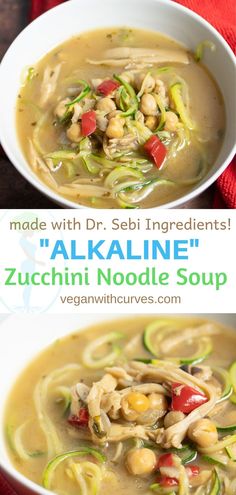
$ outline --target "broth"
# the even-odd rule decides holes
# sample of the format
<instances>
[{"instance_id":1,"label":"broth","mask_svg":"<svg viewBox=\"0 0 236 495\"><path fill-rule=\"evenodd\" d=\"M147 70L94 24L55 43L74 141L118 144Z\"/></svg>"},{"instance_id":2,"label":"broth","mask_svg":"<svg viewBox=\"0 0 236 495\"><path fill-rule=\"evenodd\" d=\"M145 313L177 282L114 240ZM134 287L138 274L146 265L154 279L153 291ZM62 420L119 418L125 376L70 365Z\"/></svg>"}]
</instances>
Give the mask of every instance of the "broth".
<instances>
[{"instance_id":1,"label":"broth","mask_svg":"<svg viewBox=\"0 0 236 495\"><path fill-rule=\"evenodd\" d=\"M97 325L58 340L35 359L19 377L11 393L6 407L5 424L9 456L16 469L30 479L58 493L68 495L114 493L114 495L184 493L181 478L178 482L178 468L187 479L189 494L211 494L214 483L219 483L219 494L233 495L235 491L235 457L236 437L232 431L236 430L235 381L233 395L227 370L231 367L231 376L235 378L236 336L234 332L216 323L195 318L138 318L134 317ZM210 437L206 437L199 426L193 442L189 426L202 416L211 424ZM201 390L197 405L187 412L188 402L176 403L185 384L184 394ZM148 470L148 458L144 469L137 458L133 463L132 454L138 452L139 459L146 453L155 458L155 465ZM103 393L91 403L87 393L96 382L98 388L103 376ZM93 416L93 408L97 406L102 395L103 421L102 426L107 432L101 432L98 417ZM174 484L167 484L165 470L172 466L173 474L167 477L175 480ZM178 428L187 417L189 425L183 435ZM174 465L163 462L166 453L172 453L169 459ZM65 459L55 464L61 454L66 454ZM117 407L119 395L123 393L121 402ZM133 403L134 398L139 400L138 405ZM148 400L149 404L145 412L145 405ZM174 435L171 429L177 428ZM228 452L224 447L225 439ZM220 428L216 434L216 425Z\"/></svg>"},{"instance_id":2,"label":"broth","mask_svg":"<svg viewBox=\"0 0 236 495\"><path fill-rule=\"evenodd\" d=\"M194 56L173 40L155 32L124 28L106 28L84 33L67 41L47 55L28 71L17 102L17 125L20 143L27 160L39 179L59 194L84 206L98 208L146 208L158 206L180 197L195 187L206 175L215 161L222 143L225 126L225 112L222 96L216 83L202 63L195 61Z\"/></svg>"}]
</instances>

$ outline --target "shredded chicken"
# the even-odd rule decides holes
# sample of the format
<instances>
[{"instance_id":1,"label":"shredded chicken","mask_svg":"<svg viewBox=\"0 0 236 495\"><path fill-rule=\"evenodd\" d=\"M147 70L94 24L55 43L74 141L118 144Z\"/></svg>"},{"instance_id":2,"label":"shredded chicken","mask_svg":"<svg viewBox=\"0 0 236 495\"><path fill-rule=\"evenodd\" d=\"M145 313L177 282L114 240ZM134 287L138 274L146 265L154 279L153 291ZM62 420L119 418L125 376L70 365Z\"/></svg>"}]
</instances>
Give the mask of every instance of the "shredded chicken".
<instances>
[{"instance_id":1,"label":"shredded chicken","mask_svg":"<svg viewBox=\"0 0 236 495\"><path fill-rule=\"evenodd\" d=\"M120 379L132 382L133 380L132 376L128 374L126 370L124 368L115 366L113 367L108 367L104 370L109 373L118 380L118 384Z\"/></svg>"},{"instance_id":2,"label":"shredded chicken","mask_svg":"<svg viewBox=\"0 0 236 495\"><path fill-rule=\"evenodd\" d=\"M143 363L135 362L131 362L131 367L137 370L137 379L141 380L150 378L162 383L163 381L178 382L191 386L205 393L209 399L206 403L194 410L181 421L170 427L165 430L162 444L164 448L169 448L173 447L177 448L181 448L181 443L186 435L189 427L192 423L206 416L215 406L217 399L215 391L208 385L206 383L178 368L173 364L165 361L164 364L156 365L147 365Z\"/></svg>"},{"instance_id":3,"label":"shredded chicken","mask_svg":"<svg viewBox=\"0 0 236 495\"><path fill-rule=\"evenodd\" d=\"M107 128L108 124L108 119L104 113L105 112L99 112L97 109L96 114L96 121L98 129L102 131L103 132L105 132Z\"/></svg>"},{"instance_id":4,"label":"shredded chicken","mask_svg":"<svg viewBox=\"0 0 236 495\"><path fill-rule=\"evenodd\" d=\"M183 50L159 49L132 48L128 47L122 47L120 48L115 48L105 51L101 60L95 60L87 59L87 62L94 65L122 66L123 66L134 63L148 64L171 63L176 63L189 64L189 58L187 52Z\"/></svg>"},{"instance_id":5,"label":"shredded chicken","mask_svg":"<svg viewBox=\"0 0 236 495\"><path fill-rule=\"evenodd\" d=\"M117 385L117 381L112 375L107 373L103 377L99 382L94 383L88 395L87 400L89 414L92 418L100 416L101 412L101 403L102 397L104 393L110 393L114 391Z\"/></svg>"},{"instance_id":6,"label":"shredded chicken","mask_svg":"<svg viewBox=\"0 0 236 495\"><path fill-rule=\"evenodd\" d=\"M83 384L77 384L72 390L72 410L76 413L78 399L87 404L89 415L89 427L92 440L96 443L107 441L114 442L137 436L142 439L150 439L165 448L180 448L181 444L187 433L189 426L194 422L210 414L214 409L217 399L216 389L204 381L186 372L169 361L158 361L155 365L132 361L124 366L124 368L116 366L106 368L106 373L99 382L94 383L90 389ZM207 396L208 401L191 412L178 422L166 428L161 427L158 423L159 415L155 416L155 425L145 421L143 425L123 424L123 413L126 396L135 392L148 396L152 394L170 395L170 387L172 382L178 382L195 388ZM122 384L128 382L128 387Z\"/></svg>"},{"instance_id":7,"label":"shredded chicken","mask_svg":"<svg viewBox=\"0 0 236 495\"><path fill-rule=\"evenodd\" d=\"M145 440L148 440L148 435L146 430L143 426L139 425L133 425L127 426L116 423L112 423L111 426L107 440L110 442L117 442L125 440L131 438L137 438Z\"/></svg>"},{"instance_id":8,"label":"shredded chicken","mask_svg":"<svg viewBox=\"0 0 236 495\"><path fill-rule=\"evenodd\" d=\"M118 152L124 152L138 149L139 145L139 143L137 137L132 134L127 134L122 138L113 138L108 140L104 139L103 144L104 151L107 155L111 157Z\"/></svg>"},{"instance_id":9,"label":"shredded chicken","mask_svg":"<svg viewBox=\"0 0 236 495\"><path fill-rule=\"evenodd\" d=\"M32 141L29 138L29 144L30 162L32 167L35 172L42 170L46 173L49 173L49 170L44 161L38 154Z\"/></svg>"},{"instance_id":10,"label":"shredded chicken","mask_svg":"<svg viewBox=\"0 0 236 495\"><path fill-rule=\"evenodd\" d=\"M82 106L78 103L77 102L74 106L74 111L73 116L71 120L72 124L75 123L77 123L81 116L83 112Z\"/></svg>"},{"instance_id":11,"label":"shredded chicken","mask_svg":"<svg viewBox=\"0 0 236 495\"><path fill-rule=\"evenodd\" d=\"M171 332L170 336L165 338L160 344L160 348L161 352L166 354L170 352L173 348L182 343L194 339L198 339L202 336L207 336L219 334L219 330L217 326L211 323L207 324L204 324L200 326L185 329L180 332Z\"/></svg>"},{"instance_id":12,"label":"shredded chicken","mask_svg":"<svg viewBox=\"0 0 236 495\"><path fill-rule=\"evenodd\" d=\"M109 416L110 418L115 420L119 419L119 413L121 406L121 396L117 391L113 391L112 393L106 394L102 397L101 404L102 409L107 413L109 412Z\"/></svg>"},{"instance_id":13,"label":"shredded chicken","mask_svg":"<svg viewBox=\"0 0 236 495\"><path fill-rule=\"evenodd\" d=\"M41 93L39 103L40 106L43 107L46 105L54 93L56 89L57 83L60 73L62 65L63 64L58 64L56 67L52 68L48 66L45 70L41 87Z\"/></svg>"},{"instance_id":14,"label":"shredded chicken","mask_svg":"<svg viewBox=\"0 0 236 495\"><path fill-rule=\"evenodd\" d=\"M137 392L141 393L145 395L153 393L157 393L161 394L168 395L168 393L166 389L161 385L156 383L144 383L146 384L134 385L132 386L124 389L119 392L122 397L132 392Z\"/></svg>"}]
</instances>

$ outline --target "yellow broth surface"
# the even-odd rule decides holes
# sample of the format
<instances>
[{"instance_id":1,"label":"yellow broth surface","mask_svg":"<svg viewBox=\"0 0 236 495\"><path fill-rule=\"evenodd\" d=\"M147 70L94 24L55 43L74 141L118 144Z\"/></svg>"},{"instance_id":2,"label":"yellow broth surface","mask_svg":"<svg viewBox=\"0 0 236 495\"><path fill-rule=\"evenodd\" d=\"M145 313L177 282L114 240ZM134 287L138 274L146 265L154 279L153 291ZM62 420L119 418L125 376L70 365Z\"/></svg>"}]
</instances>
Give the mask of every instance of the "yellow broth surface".
<instances>
[{"instance_id":1,"label":"yellow broth surface","mask_svg":"<svg viewBox=\"0 0 236 495\"><path fill-rule=\"evenodd\" d=\"M178 43L156 32L137 29L122 28L118 29L107 28L84 33L67 41L53 50L28 71L17 102L17 126L20 144L28 162L40 180L44 182L60 195L85 206L99 208L135 207L148 208L161 205L184 195L206 176L215 161L221 147L225 126L225 110L222 96L216 83L202 63L197 63L192 54L186 52L189 59L189 64L171 63L147 64L139 70L140 64L133 64L131 69L106 65L92 65L88 60L101 60L107 50L121 47L172 50L176 51L184 49ZM48 169L47 157L53 152L60 150L76 150L76 143L71 142L67 135L68 122L62 125L55 116L55 109L60 101L66 98L72 98L71 93L78 80L84 80L90 84L95 79L102 80L130 72L137 78L137 73L157 75L167 88L166 111L174 111L178 116L181 129L176 132L169 131L169 138L160 135L167 148L167 157L163 165L158 169L152 160L143 172L144 179L135 179L140 184L145 179L145 187L128 190L123 189L121 195L115 188L120 180L118 176L110 191L104 185L111 168L93 162L93 168L88 169L84 162L79 163L75 169L68 160L60 160ZM194 130L190 130L182 123L169 94L171 85L181 81L182 89L189 115L194 124ZM45 86L45 72L53 78L59 67L59 74L55 87L49 97L44 95L51 90L50 84ZM142 148L145 138L139 136L139 147L137 151L142 159L148 159ZM139 118L135 115L127 118L124 127L125 136L130 134L126 123ZM114 159L114 165L128 166L129 162L119 162L124 159L118 154L118 158ZM84 183L93 186L88 194L80 190ZM105 191L100 194L96 192L99 187L103 187ZM97 138L101 139L101 131L96 132ZM164 181L155 182L156 178L168 180ZM167 127L159 126L162 133ZM136 181L131 177L127 184ZM157 119L160 125L160 110ZM140 200L134 199L138 193ZM77 185L71 188L71 182ZM145 126L148 119L145 115ZM151 179L151 185L146 185Z\"/></svg>"},{"instance_id":2,"label":"yellow broth surface","mask_svg":"<svg viewBox=\"0 0 236 495\"><path fill-rule=\"evenodd\" d=\"M98 449L104 453L106 457L101 484L97 494L114 493L114 495L151 494L150 485L157 480L157 472L143 476L136 476L129 473L126 466L126 453L137 445L137 440L130 438L120 442L104 442L98 446L85 438L85 430L75 428L68 423L68 412L64 409L65 404L60 400L62 387L71 387L80 382L89 386L101 379L105 372L102 368L92 369L84 364L85 349L97 339L112 332L121 332L122 335L116 345L119 351L113 365L121 367L135 359L149 359L153 357L143 344L143 332L152 323L162 326L167 324L173 330L177 328L180 336L187 328L189 332L199 326L211 324L211 322L194 318L160 318L135 317L126 319L120 319L90 327L81 332L77 332L58 340L34 359L20 375L11 392L6 408L5 419L6 439L10 458L15 468L28 478L39 484L43 484L43 473L51 458L48 452L47 436L42 429L42 414L47 416L46 429L49 433L52 427L60 446L57 454L79 449L83 446L89 446ZM228 370L236 358L236 336L235 332L213 322L214 328L217 328L217 334L211 336L212 353L201 363L194 365ZM74 495L83 493L67 473L72 459L67 459L54 471L50 488L58 494ZM228 399L220 403L213 417L213 421L222 426L236 424L236 406ZM198 339L188 338L174 348L168 357L163 355L160 357L164 361L178 356L187 357L194 354L202 337ZM234 491L223 491L223 486L228 486L235 478L235 464L228 459L227 467L218 465L218 471L222 486L221 494L225 493L233 495ZM199 452L192 462L186 466L197 465L203 470L213 474L215 465L205 461ZM40 397L40 405L35 403L37 383L45 384L48 379L47 390ZM95 353L95 359L103 358L106 353L111 351L111 347L104 344ZM171 450L160 450L160 446L153 444L151 449L159 455ZM196 494L198 488L190 483L189 493ZM203 485L204 495L209 493L209 481ZM71 370L63 373L60 369L72 364ZM221 434L221 438L227 436L233 435L233 432ZM74 364L79 365L79 369L73 369ZM116 455L119 443L120 454ZM87 490L88 495L92 495L93 491Z\"/></svg>"}]
</instances>

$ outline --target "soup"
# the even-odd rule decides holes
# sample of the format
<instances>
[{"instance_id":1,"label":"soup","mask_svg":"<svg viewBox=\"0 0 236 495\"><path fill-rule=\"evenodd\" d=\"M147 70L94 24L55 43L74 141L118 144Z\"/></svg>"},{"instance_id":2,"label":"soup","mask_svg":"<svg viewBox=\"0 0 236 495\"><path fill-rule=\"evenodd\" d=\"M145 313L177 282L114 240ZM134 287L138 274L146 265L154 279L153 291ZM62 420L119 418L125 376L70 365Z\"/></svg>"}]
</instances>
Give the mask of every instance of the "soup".
<instances>
[{"instance_id":1,"label":"soup","mask_svg":"<svg viewBox=\"0 0 236 495\"><path fill-rule=\"evenodd\" d=\"M17 106L17 125L21 146L28 162L38 177L58 194L74 202L88 207L101 208L146 208L158 206L180 197L192 189L204 178L215 161L222 143L225 125L225 111L222 97L216 83L200 61L204 46L214 47L208 42L202 43L194 56L175 41L155 32L126 28L114 29L108 28L82 34L67 41L47 55L34 67L30 68L19 95Z\"/></svg>"},{"instance_id":2,"label":"soup","mask_svg":"<svg viewBox=\"0 0 236 495\"><path fill-rule=\"evenodd\" d=\"M188 495L234 495L236 490L236 333L211 321L186 318L133 318L101 324L58 340L34 360L18 379L10 395L6 409L5 424L9 455L15 467L28 478L58 494L77 495L98 495L111 493L115 495L149 494Z\"/></svg>"}]
</instances>

